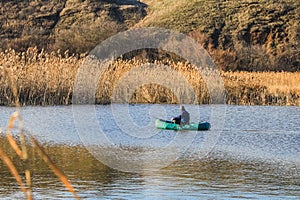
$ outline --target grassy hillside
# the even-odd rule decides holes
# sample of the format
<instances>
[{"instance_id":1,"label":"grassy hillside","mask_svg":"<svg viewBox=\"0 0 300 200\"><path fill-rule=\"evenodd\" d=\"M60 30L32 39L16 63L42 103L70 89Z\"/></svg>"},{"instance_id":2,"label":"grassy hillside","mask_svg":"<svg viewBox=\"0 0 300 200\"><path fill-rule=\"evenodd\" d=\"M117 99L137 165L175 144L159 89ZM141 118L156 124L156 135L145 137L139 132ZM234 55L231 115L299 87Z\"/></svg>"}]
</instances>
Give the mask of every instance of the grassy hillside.
<instances>
[{"instance_id":1,"label":"grassy hillside","mask_svg":"<svg viewBox=\"0 0 300 200\"><path fill-rule=\"evenodd\" d=\"M267 44L275 47L287 43L297 44L300 39L300 1L294 0L245 0L237 1L231 0L223 1L201 0L186 0L176 1L166 0L162 1L154 0L150 1L144 0L150 4L148 15L139 24L139 26L160 26L177 30L181 32L188 33L192 31L197 31L212 39L213 47L219 47L224 49L233 48L241 43L250 45L261 44Z\"/></svg>"},{"instance_id":2,"label":"grassy hillside","mask_svg":"<svg viewBox=\"0 0 300 200\"><path fill-rule=\"evenodd\" d=\"M296 0L224 0L220 1L208 0L182 0L178 1L168 0L58 0L51 1L37 0L22 1L12 0L12 1L0 1L0 45L2 49L12 48L18 51L26 51L28 47L35 46L51 51L56 51L57 49L68 50L72 53L88 52L100 42L118 32L137 27L147 27L152 26L168 28L188 34L207 49L219 67L225 70L267 71L271 70L300 71L300 1Z\"/></svg>"},{"instance_id":3,"label":"grassy hillside","mask_svg":"<svg viewBox=\"0 0 300 200\"><path fill-rule=\"evenodd\" d=\"M220 67L226 70L282 70L293 71L300 70L300 1L294 0L245 0L237 1L231 0L223 1L201 0L186 0L176 1L166 0L162 1L154 0L144 0L149 4L148 15L136 25L140 27L151 26L158 26L173 29L190 35L209 50L214 59Z\"/></svg>"}]
</instances>

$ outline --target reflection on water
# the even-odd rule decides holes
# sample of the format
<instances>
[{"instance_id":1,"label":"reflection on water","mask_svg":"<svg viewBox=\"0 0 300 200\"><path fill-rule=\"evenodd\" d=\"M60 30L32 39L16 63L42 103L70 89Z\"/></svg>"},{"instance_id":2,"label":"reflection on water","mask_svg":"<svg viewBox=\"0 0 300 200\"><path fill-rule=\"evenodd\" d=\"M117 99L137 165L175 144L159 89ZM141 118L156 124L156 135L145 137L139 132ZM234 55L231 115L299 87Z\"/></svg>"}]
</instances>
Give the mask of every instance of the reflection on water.
<instances>
[{"instance_id":1,"label":"reflection on water","mask_svg":"<svg viewBox=\"0 0 300 200\"><path fill-rule=\"evenodd\" d=\"M213 151L205 157L198 157L199 143L203 142L203 133L198 133L188 151L182 154L179 159L167 167L157 170L149 170L142 173L132 173L122 172L109 168L93 157L87 149L81 144L72 121L72 107L25 107L22 112L28 130L32 131L44 144L48 153L53 160L65 173L81 197L88 199L184 199L265 199L298 199L300 195L300 129L299 125L300 113L300 107L261 107L229 106L226 111L225 125ZM29 149L31 170L33 174L33 191L36 199L51 199L72 198L72 196L64 187L32 148ZM5 166L0 161L0 199L12 199L23 198L23 194ZM124 148L135 153L142 151L146 147L146 142L136 141L130 141L126 135L114 140ZM159 132L150 142L152 148L163 145L174 136L171 132ZM9 149L6 140L1 136L0 141L1 146L12 158L18 169L22 171L23 167L16 155ZM4 127L9 115L14 111L10 108L1 108L0 127ZM210 120L210 106L200 106L201 120ZM178 113L177 106L169 106L170 110L169 116ZM108 112L109 106L95 107L100 112ZM108 132L114 132L114 127L106 123ZM105 151L109 152L111 147L107 147ZM140 110L147 110L143 106ZM183 133L188 136L189 132ZM142 118L146 118L143 113Z\"/></svg>"},{"instance_id":2,"label":"reflection on water","mask_svg":"<svg viewBox=\"0 0 300 200\"><path fill-rule=\"evenodd\" d=\"M295 197L300 196L299 171L294 163L286 163L253 161L249 162L220 158L220 155L212 155L204 159L180 159L171 165L163 169L156 171L148 171L141 174L120 172L107 167L92 157L82 146L73 146L71 147L59 145L60 146L50 146L46 148L52 158L61 168L69 178L71 182L78 191L81 197L88 198L122 198L141 199L139 198L152 199L156 198L163 199L177 198L180 199L188 197L197 199L202 198L255 198L260 199L266 197L272 198ZM38 157L35 153L31 151L31 168L33 173L34 193L35 197L39 199L52 198L72 198L72 197L54 175ZM23 197L17 186L4 166L1 165L0 197L9 199L12 198ZM19 164L18 169L23 168Z\"/></svg>"},{"instance_id":3,"label":"reflection on water","mask_svg":"<svg viewBox=\"0 0 300 200\"><path fill-rule=\"evenodd\" d=\"M299 195L299 173L295 165L280 163L270 163L256 162L252 163L236 162L229 160L223 160L215 158L210 158L199 160L191 160L181 159L166 168L156 171L150 171L143 174L139 174L120 172L107 167L96 160L83 148L77 147L64 148L58 147L49 147L47 150L51 156L67 175L81 196L85 198L127 198L138 199L142 198L151 199L155 198L164 199L176 198L181 199L185 197L206 198L255 198L259 199L265 197L279 198ZM35 160L32 167L34 187L34 194L38 199L53 198L68 198L72 197L47 167L44 163ZM1 198L6 198L22 196L5 168L1 167L1 177L5 177L0 181L1 193Z\"/></svg>"}]
</instances>

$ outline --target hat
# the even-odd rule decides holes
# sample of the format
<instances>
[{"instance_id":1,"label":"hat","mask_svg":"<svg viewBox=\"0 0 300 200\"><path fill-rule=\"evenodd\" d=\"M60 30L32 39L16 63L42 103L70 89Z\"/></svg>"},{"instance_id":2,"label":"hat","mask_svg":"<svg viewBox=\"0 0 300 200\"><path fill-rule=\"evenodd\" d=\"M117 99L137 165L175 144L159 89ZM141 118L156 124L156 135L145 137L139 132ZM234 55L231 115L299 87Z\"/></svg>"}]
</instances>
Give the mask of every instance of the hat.
<instances>
[{"instance_id":1,"label":"hat","mask_svg":"<svg viewBox=\"0 0 300 200\"><path fill-rule=\"evenodd\" d=\"M185 110L184 106L182 105L180 105L180 109L181 111Z\"/></svg>"}]
</instances>

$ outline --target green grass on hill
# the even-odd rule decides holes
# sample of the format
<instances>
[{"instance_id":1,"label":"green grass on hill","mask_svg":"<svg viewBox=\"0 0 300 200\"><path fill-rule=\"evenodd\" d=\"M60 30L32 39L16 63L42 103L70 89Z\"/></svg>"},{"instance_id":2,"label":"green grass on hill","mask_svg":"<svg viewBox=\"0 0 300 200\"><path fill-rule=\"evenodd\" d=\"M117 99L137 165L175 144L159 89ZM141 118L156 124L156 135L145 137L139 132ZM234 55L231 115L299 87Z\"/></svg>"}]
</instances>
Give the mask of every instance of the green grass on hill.
<instances>
[{"instance_id":1,"label":"green grass on hill","mask_svg":"<svg viewBox=\"0 0 300 200\"><path fill-rule=\"evenodd\" d=\"M156 0L145 0L144 2L149 4L149 11L148 16L137 25L142 26L156 26L174 29L181 32L188 33L192 31L198 31L213 39L214 44L219 47L224 49L235 46L239 43L243 43L251 45L270 43L272 39L273 45L281 45L287 42L292 43L297 43L300 39L300 1L294 0L243 0L239 1L231 0L224 1L204 0L186 0L176 1L166 0L162 1Z\"/></svg>"},{"instance_id":2,"label":"green grass on hill","mask_svg":"<svg viewBox=\"0 0 300 200\"><path fill-rule=\"evenodd\" d=\"M300 1L296 0L243 0L239 1L231 0L222 1L206 0L183 0L179 1L163 0L143 0L148 6L148 15L135 26L141 27L147 27L151 26L168 28L188 34L205 47L219 66L225 70L234 70L265 71L272 70L279 71L283 70L288 71L296 71L300 70L300 57L299 53L300 49Z\"/></svg>"}]
</instances>

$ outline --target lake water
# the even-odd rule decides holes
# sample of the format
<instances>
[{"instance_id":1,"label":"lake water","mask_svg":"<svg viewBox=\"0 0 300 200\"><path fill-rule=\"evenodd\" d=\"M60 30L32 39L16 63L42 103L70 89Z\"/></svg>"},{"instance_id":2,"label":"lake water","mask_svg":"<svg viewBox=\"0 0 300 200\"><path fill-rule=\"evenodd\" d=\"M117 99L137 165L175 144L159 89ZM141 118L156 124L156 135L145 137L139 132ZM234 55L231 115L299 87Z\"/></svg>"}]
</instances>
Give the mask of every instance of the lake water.
<instances>
[{"instance_id":1,"label":"lake water","mask_svg":"<svg viewBox=\"0 0 300 200\"><path fill-rule=\"evenodd\" d=\"M179 114L178 105L123 105L117 105L39 107L23 107L21 111L27 133L31 133L41 142L52 159L64 172L81 197L85 199L300 199L300 107L252 106L224 106L220 105L186 106L190 112L192 121L210 121L212 128L208 131L193 132L188 131L180 132L155 129L154 122L157 117L168 119ZM36 199L73 199L72 195L68 192L38 155L32 150L30 160L30 166L32 174L33 194ZM0 165L0 199L17 199L24 198L23 194L5 166L1 160ZM3 134L10 115L14 112L14 108L0 107L0 126ZM18 169L22 170L22 164L6 146L5 150L11 156Z\"/></svg>"}]
</instances>

